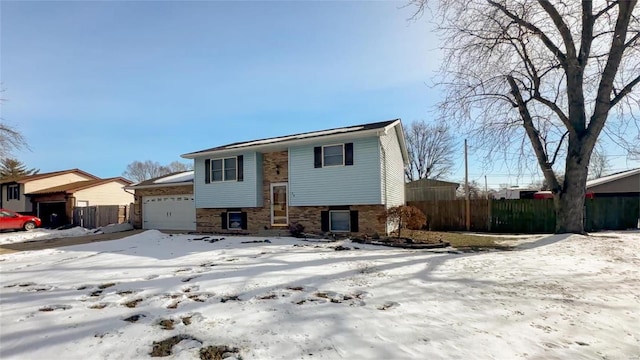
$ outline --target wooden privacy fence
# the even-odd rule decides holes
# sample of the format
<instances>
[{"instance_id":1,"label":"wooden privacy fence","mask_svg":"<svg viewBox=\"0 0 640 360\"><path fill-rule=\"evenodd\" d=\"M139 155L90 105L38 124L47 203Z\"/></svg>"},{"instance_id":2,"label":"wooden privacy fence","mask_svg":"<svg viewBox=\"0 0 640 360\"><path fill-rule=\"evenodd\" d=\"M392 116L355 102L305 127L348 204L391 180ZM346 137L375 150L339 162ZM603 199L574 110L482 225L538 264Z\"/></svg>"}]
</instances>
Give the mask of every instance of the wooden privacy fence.
<instances>
[{"instance_id":1,"label":"wooden privacy fence","mask_svg":"<svg viewBox=\"0 0 640 360\"><path fill-rule=\"evenodd\" d=\"M555 231L556 220L553 199L518 199L516 200L470 200L471 224L470 231L505 233L551 233ZM585 199L585 231L612 230L621 230L637 227L640 216L640 197L608 197L606 198ZM449 200L447 201L430 201L408 202L408 204L421 209L427 217L427 228L434 231L466 231L465 206L465 200Z\"/></svg>"},{"instance_id":2,"label":"wooden privacy fence","mask_svg":"<svg viewBox=\"0 0 640 360\"><path fill-rule=\"evenodd\" d=\"M117 224L127 222L129 221L129 217L130 209L128 205L103 205L99 206L75 207L73 211L73 225L91 229L113 224Z\"/></svg>"}]
</instances>

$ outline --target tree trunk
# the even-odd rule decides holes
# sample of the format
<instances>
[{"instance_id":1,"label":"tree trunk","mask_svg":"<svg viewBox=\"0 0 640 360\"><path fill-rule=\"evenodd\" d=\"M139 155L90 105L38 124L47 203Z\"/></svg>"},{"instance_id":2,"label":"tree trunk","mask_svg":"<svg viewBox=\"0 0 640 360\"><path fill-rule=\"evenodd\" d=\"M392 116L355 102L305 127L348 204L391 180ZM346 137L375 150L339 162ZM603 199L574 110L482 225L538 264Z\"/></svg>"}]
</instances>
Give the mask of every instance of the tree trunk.
<instances>
[{"instance_id":1,"label":"tree trunk","mask_svg":"<svg viewBox=\"0 0 640 360\"><path fill-rule=\"evenodd\" d=\"M568 151L569 151L566 162L565 177L561 191L554 198L556 214L556 233L575 233L579 234L584 233L584 209L586 189L586 183L590 151L584 151L588 147L583 141L570 139Z\"/></svg>"}]
</instances>

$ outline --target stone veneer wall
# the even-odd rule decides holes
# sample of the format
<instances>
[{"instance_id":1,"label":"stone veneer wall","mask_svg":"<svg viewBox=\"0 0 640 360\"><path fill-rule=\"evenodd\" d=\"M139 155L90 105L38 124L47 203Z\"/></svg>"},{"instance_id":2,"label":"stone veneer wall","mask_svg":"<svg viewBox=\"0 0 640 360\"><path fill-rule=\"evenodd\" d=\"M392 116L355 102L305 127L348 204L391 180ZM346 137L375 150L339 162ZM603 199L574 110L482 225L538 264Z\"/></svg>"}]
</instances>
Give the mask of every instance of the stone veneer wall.
<instances>
[{"instance_id":1,"label":"stone veneer wall","mask_svg":"<svg viewBox=\"0 0 640 360\"><path fill-rule=\"evenodd\" d=\"M183 185L181 186L172 186L138 189L134 190L134 201L133 208L131 211L131 221L133 226L138 229L142 227L142 196L176 195L187 194L194 194L194 189L193 185Z\"/></svg>"}]
</instances>

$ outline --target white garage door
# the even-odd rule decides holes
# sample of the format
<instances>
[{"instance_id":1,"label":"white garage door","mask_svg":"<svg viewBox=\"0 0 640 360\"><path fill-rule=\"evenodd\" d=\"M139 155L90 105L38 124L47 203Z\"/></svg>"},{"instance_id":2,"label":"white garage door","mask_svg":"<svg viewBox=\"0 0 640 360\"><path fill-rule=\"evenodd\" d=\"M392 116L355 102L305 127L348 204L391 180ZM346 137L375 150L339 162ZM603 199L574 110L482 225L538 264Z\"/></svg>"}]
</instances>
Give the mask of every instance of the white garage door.
<instances>
[{"instance_id":1,"label":"white garage door","mask_svg":"<svg viewBox=\"0 0 640 360\"><path fill-rule=\"evenodd\" d=\"M182 194L180 195L144 196L142 200L143 204L142 210L143 220L143 229L172 230L196 230L196 225L195 206L193 194Z\"/></svg>"}]
</instances>

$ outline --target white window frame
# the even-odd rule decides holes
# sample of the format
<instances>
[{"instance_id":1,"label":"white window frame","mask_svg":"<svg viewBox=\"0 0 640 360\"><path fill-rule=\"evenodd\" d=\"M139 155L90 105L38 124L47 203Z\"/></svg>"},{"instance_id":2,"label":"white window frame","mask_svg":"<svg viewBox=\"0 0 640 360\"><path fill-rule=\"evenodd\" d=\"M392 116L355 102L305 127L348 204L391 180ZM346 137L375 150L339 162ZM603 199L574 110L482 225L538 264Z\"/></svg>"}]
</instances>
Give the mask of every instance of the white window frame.
<instances>
[{"instance_id":1,"label":"white window frame","mask_svg":"<svg viewBox=\"0 0 640 360\"><path fill-rule=\"evenodd\" d=\"M330 210L329 213L329 231L333 233L346 233L351 231L351 217L350 210ZM346 230L336 230L332 229L332 214L335 213L347 213L348 215L349 222L348 229Z\"/></svg>"},{"instance_id":2,"label":"white window frame","mask_svg":"<svg viewBox=\"0 0 640 360\"><path fill-rule=\"evenodd\" d=\"M345 144L343 143L341 144L337 144L323 145L322 148L322 166L324 167L341 166L345 166ZM342 162L341 164L327 165L325 163L325 148L328 147L335 147L337 146L341 146L342 148Z\"/></svg>"},{"instance_id":3,"label":"white window frame","mask_svg":"<svg viewBox=\"0 0 640 360\"><path fill-rule=\"evenodd\" d=\"M220 158L210 159L210 175L211 183L218 182L230 182L237 181L238 175L238 166L237 155L232 157ZM226 173L225 162L228 159L234 159L235 163L235 178L231 180L227 180L225 174ZM213 172L214 170L213 166L213 162L219 160L220 160L222 164L222 180L214 180Z\"/></svg>"},{"instance_id":4,"label":"white window frame","mask_svg":"<svg viewBox=\"0 0 640 360\"><path fill-rule=\"evenodd\" d=\"M242 223L241 225L242 219L242 212L240 211L228 211L227 214L227 230L235 231L239 231L242 230ZM237 228L232 228L231 225L231 214L239 214L241 220L240 221L240 226Z\"/></svg>"},{"instance_id":5,"label":"white window frame","mask_svg":"<svg viewBox=\"0 0 640 360\"><path fill-rule=\"evenodd\" d=\"M18 184L10 184L12 185L7 185L8 187L9 195L8 193L7 199L8 201L13 200L19 200L20 185ZM15 190L12 189L17 189L17 191Z\"/></svg>"}]
</instances>

